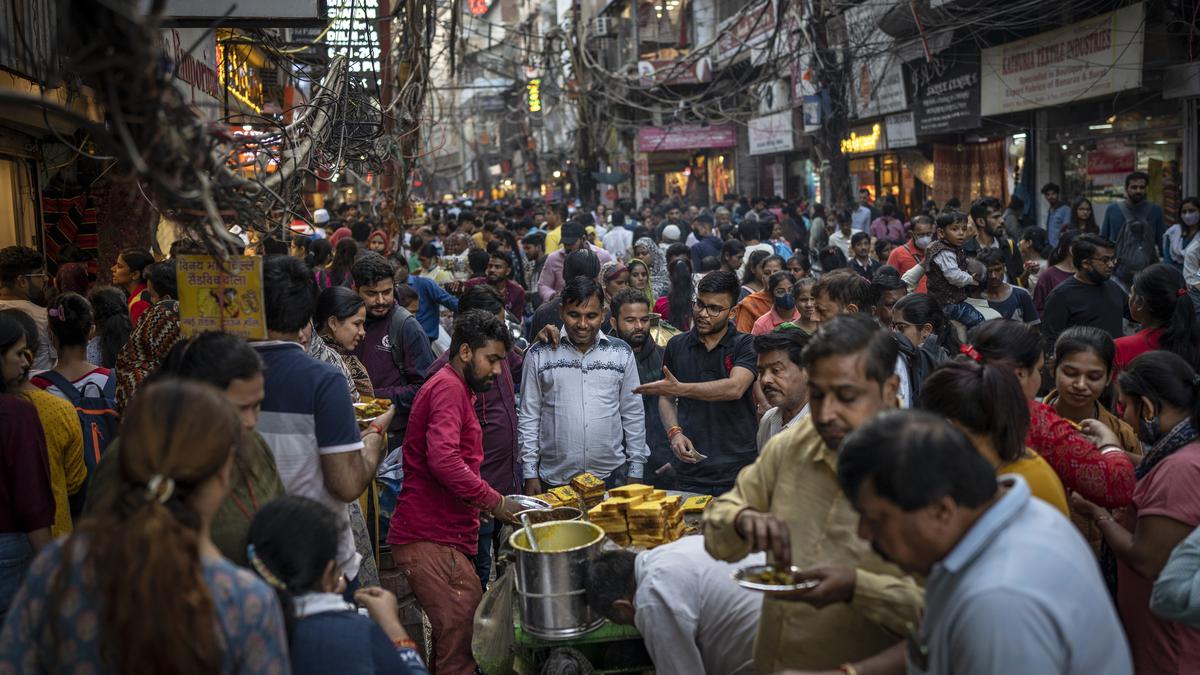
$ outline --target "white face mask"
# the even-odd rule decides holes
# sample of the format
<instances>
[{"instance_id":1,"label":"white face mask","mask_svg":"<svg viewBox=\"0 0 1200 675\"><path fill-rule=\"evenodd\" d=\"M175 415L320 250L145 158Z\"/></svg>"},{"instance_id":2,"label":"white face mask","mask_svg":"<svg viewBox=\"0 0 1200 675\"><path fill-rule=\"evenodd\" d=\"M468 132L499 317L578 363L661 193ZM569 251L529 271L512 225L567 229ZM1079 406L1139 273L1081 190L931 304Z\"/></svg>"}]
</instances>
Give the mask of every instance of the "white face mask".
<instances>
[{"instance_id":1,"label":"white face mask","mask_svg":"<svg viewBox=\"0 0 1200 675\"><path fill-rule=\"evenodd\" d=\"M1184 224L1190 227L1200 223L1200 211L1191 211L1182 214L1181 217Z\"/></svg>"},{"instance_id":2,"label":"white face mask","mask_svg":"<svg viewBox=\"0 0 1200 675\"><path fill-rule=\"evenodd\" d=\"M914 242L917 248L922 250L927 249L931 242L931 236L926 235L915 238Z\"/></svg>"}]
</instances>

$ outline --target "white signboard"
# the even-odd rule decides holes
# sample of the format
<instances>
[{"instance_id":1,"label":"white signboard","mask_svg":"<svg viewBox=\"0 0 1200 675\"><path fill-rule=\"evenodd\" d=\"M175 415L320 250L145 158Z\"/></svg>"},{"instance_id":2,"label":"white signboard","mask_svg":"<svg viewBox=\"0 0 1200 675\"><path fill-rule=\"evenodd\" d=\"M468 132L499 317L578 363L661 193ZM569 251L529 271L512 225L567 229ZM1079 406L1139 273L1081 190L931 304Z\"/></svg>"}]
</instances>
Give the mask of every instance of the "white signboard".
<instances>
[{"instance_id":1,"label":"white signboard","mask_svg":"<svg viewBox=\"0 0 1200 675\"><path fill-rule=\"evenodd\" d=\"M208 121L214 121L221 116L221 85L218 78L216 52L217 48L215 32L207 29L183 28L170 28L161 30L163 55L177 68L173 84L183 95L186 102L191 105L200 117Z\"/></svg>"},{"instance_id":2,"label":"white signboard","mask_svg":"<svg viewBox=\"0 0 1200 675\"><path fill-rule=\"evenodd\" d=\"M885 118L887 145L889 149L895 149L913 147L917 145L914 121L914 115L912 111L889 116Z\"/></svg>"},{"instance_id":3,"label":"white signboard","mask_svg":"<svg viewBox=\"0 0 1200 675\"><path fill-rule=\"evenodd\" d=\"M856 116L860 118L870 117L902 110L908 107L900 59L889 52L875 55L856 61L853 65L853 79Z\"/></svg>"},{"instance_id":4,"label":"white signboard","mask_svg":"<svg viewBox=\"0 0 1200 675\"><path fill-rule=\"evenodd\" d=\"M793 110L787 110L751 119L748 126L749 146L750 156L791 151L795 146L793 130Z\"/></svg>"},{"instance_id":5,"label":"white signboard","mask_svg":"<svg viewBox=\"0 0 1200 675\"><path fill-rule=\"evenodd\" d=\"M369 82L382 72L380 65L381 47L377 30L378 18L378 0L326 0L327 14L332 23L325 39L329 59L343 54L348 58L349 71L352 75L366 78Z\"/></svg>"},{"instance_id":6,"label":"white signboard","mask_svg":"<svg viewBox=\"0 0 1200 675\"><path fill-rule=\"evenodd\" d=\"M315 22L321 19L319 0L165 0L163 16L168 19L204 19L210 22L220 19L224 21L271 20L275 22L303 20ZM139 0L139 7L143 13L147 13L153 4L152 0Z\"/></svg>"},{"instance_id":7,"label":"white signboard","mask_svg":"<svg viewBox=\"0 0 1200 675\"><path fill-rule=\"evenodd\" d=\"M993 115L1068 103L1078 100L1108 95L1140 86L1142 81L1145 7L1140 3L1053 31L985 50L981 60L981 111L983 115Z\"/></svg>"}]
</instances>

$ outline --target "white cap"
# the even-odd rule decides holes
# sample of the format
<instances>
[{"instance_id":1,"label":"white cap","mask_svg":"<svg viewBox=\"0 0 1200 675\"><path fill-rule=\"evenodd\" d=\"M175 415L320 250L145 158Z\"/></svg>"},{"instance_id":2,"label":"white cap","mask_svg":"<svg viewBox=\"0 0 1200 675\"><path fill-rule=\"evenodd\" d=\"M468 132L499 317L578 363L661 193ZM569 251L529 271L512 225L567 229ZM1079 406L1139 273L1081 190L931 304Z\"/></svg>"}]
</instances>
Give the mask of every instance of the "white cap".
<instances>
[{"instance_id":1,"label":"white cap","mask_svg":"<svg viewBox=\"0 0 1200 675\"><path fill-rule=\"evenodd\" d=\"M313 212L313 220L316 224L321 225L329 222L330 218L329 212L325 209L318 209Z\"/></svg>"},{"instance_id":2,"label":"white cap","mask_svg":"<svg viewBox=\"0 0 1200 675\"><path fill-rule=\"evenodd\" d=\"M663 231L663 237L664 241L678 242L681 237L681 233L679 227L673 224L666 226Z\"/></svg>"}]
</instances>

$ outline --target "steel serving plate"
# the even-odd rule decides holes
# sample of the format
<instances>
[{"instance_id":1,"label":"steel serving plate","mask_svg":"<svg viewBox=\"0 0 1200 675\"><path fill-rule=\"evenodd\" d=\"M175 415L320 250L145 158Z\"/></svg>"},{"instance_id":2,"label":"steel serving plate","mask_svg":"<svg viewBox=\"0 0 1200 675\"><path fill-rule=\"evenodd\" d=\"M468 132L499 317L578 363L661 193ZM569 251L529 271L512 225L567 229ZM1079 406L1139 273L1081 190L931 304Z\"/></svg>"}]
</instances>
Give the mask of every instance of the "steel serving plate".
<instances>
[{"instance_id":1,"label":"steel serving plate","mask_svg":"<svg viewBox=\"0 0 1200 675\"><path fill-rule=\"evenodd\" d=\"M732 574L733 580L742 587L752 590L770 593L790 592L814 588L819 584L819 580L799 578L800 569L795 566L790 566L787 570L796 581L791 584L768 584L753 580L754 576L767 572L776 571L775 565L754 565L741 568Z\"/></svg>"},{"instance_id":2,"label":"steel serving plate","mask_svg":"<svg viewBox=\"0 0 1200 675\"><path fill-rule=\"evenodd\" d=\"M524 510L546 510L551 508L551 505L546 501L525 495L507 495L506 498L513 501L522 506Z\"/></svg>"}]
</instances>

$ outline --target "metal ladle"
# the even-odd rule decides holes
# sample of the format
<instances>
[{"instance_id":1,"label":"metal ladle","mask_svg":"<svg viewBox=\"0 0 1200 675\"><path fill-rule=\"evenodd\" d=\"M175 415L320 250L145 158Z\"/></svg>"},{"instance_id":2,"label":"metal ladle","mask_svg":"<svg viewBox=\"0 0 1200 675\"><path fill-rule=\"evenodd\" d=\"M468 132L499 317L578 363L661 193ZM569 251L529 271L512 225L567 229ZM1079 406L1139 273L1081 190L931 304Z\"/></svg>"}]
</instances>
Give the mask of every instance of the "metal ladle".
<instances>
[{"instance_id":1,"label":"metal ladle","mask_svg":"<svg viewBox=\"0 0 1200 675\"><path fill-rule=\"evenodd\" d=\"M521 513L520 519L530 547L533 552L540 552L527 513Z\"/></svg>"}]
</instances>

